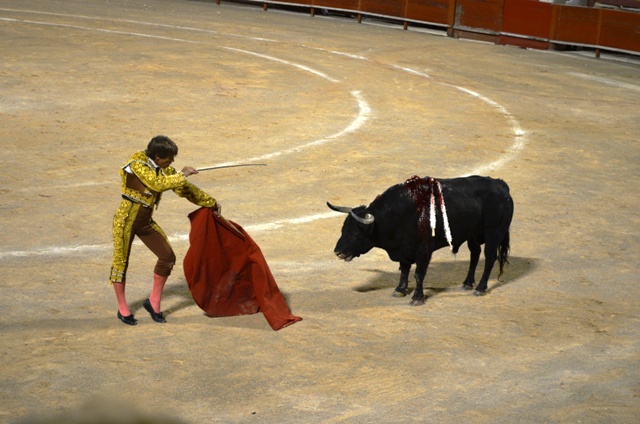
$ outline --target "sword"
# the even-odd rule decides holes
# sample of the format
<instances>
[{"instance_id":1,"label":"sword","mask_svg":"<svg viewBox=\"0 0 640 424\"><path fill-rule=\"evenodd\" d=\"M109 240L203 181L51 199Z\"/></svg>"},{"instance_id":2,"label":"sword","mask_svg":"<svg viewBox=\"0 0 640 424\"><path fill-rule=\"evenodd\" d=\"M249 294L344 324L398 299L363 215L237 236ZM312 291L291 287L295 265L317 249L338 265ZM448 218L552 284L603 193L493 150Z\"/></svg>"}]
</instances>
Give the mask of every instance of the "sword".
<instances>
[{"instance_id":1,"label":"sword","mask_svg":"<svg viewBox=\"0 0 640 424\"><path fill-rule=\"evenodd\" d=\"M256 166L265 166L267 165L262 163L259 163L255 164L238 164L224 165L207 167L199 168L195 169L199 172L202 171L218 169L235 167Z\"/></svg>"}]
</instances>

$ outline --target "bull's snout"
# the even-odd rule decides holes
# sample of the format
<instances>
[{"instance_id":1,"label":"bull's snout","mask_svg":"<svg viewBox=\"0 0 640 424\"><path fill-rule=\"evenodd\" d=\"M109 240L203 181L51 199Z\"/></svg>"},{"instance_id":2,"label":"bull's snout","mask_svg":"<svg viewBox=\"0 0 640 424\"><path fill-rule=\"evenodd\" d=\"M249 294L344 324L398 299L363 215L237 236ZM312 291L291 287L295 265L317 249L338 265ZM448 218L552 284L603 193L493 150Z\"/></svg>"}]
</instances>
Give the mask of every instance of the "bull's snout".
<instances>
[{"instance_id":1,"label":"bull's snout","mask_svg":"<svg viewBox=\"0 0 640 424\"><path fill-rule=\"evenodd\" d=\"M353 258L353 256L348 255L342 252L336 251L334 251L334 252L339 259L344 260L347 262L351 261Z\"/></svg>"}]
</instances>

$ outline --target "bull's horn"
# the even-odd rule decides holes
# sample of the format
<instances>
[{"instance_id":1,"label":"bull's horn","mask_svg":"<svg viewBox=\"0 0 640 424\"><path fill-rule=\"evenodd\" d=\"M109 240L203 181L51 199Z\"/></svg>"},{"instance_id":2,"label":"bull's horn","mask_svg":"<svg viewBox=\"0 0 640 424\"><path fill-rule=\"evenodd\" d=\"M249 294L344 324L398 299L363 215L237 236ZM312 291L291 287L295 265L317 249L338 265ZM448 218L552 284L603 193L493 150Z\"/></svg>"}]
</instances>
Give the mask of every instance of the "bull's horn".
<instances>
[{"instance_id":1,"label":"bull's horn","mask_svg":"<svg viewBox=\"0 0 640 424\"><path fill-rule=\"evenodd\" d=\"M372 224L375 220L375 218L372 214L366 213L364 218L358 216L352 211L350 211L350 215L359 222L366 225Z\"/></svg>"},{"instance_id":2,"label":"bull's horn","mask_svg":"<svg viewBox=\"0 0 640 424\"><path fill-rule=\"evenodd\" d=\"M346 213L350 213L352 209L353 208L341 206L335 206L330 203L331 202L326 202L328 207L333 210L337 212Z\"/></svg>"}]
</instances>

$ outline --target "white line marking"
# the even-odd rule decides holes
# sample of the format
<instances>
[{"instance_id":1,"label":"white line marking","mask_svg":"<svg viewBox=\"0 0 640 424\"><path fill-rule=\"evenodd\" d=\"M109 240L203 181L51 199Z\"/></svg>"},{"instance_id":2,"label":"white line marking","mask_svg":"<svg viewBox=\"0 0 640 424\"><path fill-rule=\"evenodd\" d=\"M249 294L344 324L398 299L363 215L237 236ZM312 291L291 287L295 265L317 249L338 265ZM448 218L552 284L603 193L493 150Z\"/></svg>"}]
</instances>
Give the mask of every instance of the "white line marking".
<instances>
[{"instance_id":1,"label":"white line marking","mask_svg":"<svg viewBox=\"0 0 640 424\"><path fill-rule=\"evenodd\" d=\"M255 224L241 227L250 234L255 233L275 230L288 225L293 225L304 224L323 219L331 218L342 215L341 213L331 211L326 213L310 215L296 218L283 219L260 224ZM188 241L189 235L187 234L177 234L172 237L169 237L170 241Z\"/></svg>"},{"instance_id":2,"label":"white line marking","mask_svg":"<svg viewBox=\"0 0 640 424\"><path fill-rule=\"evenodd\" d=\"M112 247L109 245L102 245L83 245L72 247L53 247L30 250L16 251L0 252L0 260L7 258L43 256L63 256L71 254L78 255L76 254L98 253Z\"/></svg>"},{"instance_id":3,"label":"white line marking","mask_svg":"<svg viewBox=\"0 0 640 424\"><path fill-rule=\"evenodd\" d=\"M120 179L115 179L111 181L94 181L80 182L72 184L56 185L49 186L43 187L28 187L13 189L10 190L13 192L28 192L43 191L64 190L76 188L96 186L113 185L120 185Z\"/></svg>"},{"instance_id":4,"label":"white line marking","mask_svg":"<svg viewBox=\"0 0 640 424\"><path fill-rule=\"evenodd\" d=\"M221 47L224 49L251 55L259 57L265 59L292 66L311 73L327 80L334 83L338 83L339 81L321 72L300 64L281 59L271 56L236 48L228 47Z\"/></svg>"},{"instance_id":5,"label":"white line marking","mask_svg":"<svg viewBox=\"0 0 640 424\"><path fill-rule=\"evenodd\" d=\"M359 109L357 116L347 127L335 134L308 143L303 145L253 158L219 164L213 166L223 166L254 162L299 152L310 147L318 146L330 141L340 138L359 129L368 119L371 113L370 107L359 91L352 91L351 94L356 99ZM228 50L251 55L283 64L294 67L322 78L333 83L339 83L340 81L321 72L304 65L267 55L246 50L223 46L222 48ZM145 34L106 30L62 24L56 24L24 20L0 18L0 20L38 24L52 26L56 26L93 31L148 37L153 37L152 35ZM70 185L59 186L47 188L73 188L98 185L103 184L111 184L111 182L86 182ZM137 21L123 20L114 20L116 21L192 30L194 31L197 29L191 28L158 24L151 24ZM84 16L66 15L49 13L50 15L88 19L97 19ZM183 41L196 44L201 43L175 38L157 37L174 41Z\"/></svg>"},{"instance_id":6,"label":"white line marking","mask_svg":"<svg viewBox=\"0 0 640 424\"><path fill-rule=\"evenodd\" d=\"M45 256L59 256L74 255L94 253L103 253L113 248L111 244L100 244L96 245L83 245L71 247L60 247L56 246L52 247L30 250L0 252L0 260L11 258L17 258ZM242 226L249 234L275 230L287 225L295 225L309 223L317 220L331 218L342 214L335 212L328 212L326 213L318 214L294 218L278 220L266 223ZM189 234L177 234L168 238L170 242L183 242L188 241ZM133 245L143 245L137 238Z\"/></svg>"},{"instance_id":7,"label":"white line marking","mask_svg":"<svg viewBox=\"0 0 640 424\"><path fill-rule=\"evenodd\" d=\"M348 57L352 59L368 61L370 60L366 57L359 55L343 52L333 50L329 50L322 48L306 45L302 44L301 47L308 48L308 49L321 51L327 53L327 52L332 54L344 56Z\"/></svg>"},{"instance_id":8,"label":"white line marking","mask_svg":"<svg viewBox=\"0 0 640 424\"><path fill-rule=\"evenodd\" d=\"M358 112L356 117L347 127L336 133L320 139L298 146L264 155L235 162L222 163L214 166L223 166L254 162L294 153L338 139L358 130L364 125L371 115L371 109L359 90L349 93L354 97L358 105ZM72 247L54 247L25 251L0 252L0 260L12 257L48 256L57 256L104 251L112 248L112 245L85 245ZM243 227L248 231L256 232L273 230L286 225L294 225L332 217L340 214L333 212L322 214L303 217L279 220L273 222ZM228 47L222 47L225 49L255 56L294 67L322 78L334 83L341 82L323 73L303 65L271 56L245 50ZM52 24L40 22L21 20L14 21L45 25L97 31L102 32L139 36L154 37L144 34L105 30L62 24ZM83 182L71 185L59 186L55 188L69 188L90 186L108 183L112 182ZM188 234L169 237L170 241L183 241L188 240ZM187 41L181 39L162 37L157 38L168 39L172 41ZM141 243L137 239L134 244ZM196 43L192 41L187 42Z\"/></svg>"},{"instance_id":9,"label":"white line marking","mask_svg":"<svg viewBox=\"0 0 640 424\"><path fill-rule=\"evenodd\" d=\"M636 91L640 91L640 86L606 78L574 72L569 72L568 75L570 75L589 80L604 84L632 90Z\"/></svg>"},{"instance_id":10,"label":"white line marking","mask_svg":"<svg viewBox=\"0 0 640 424\"><path fill-rule=\"evenodd\" d=\"M342 214L335 212L327 212L327 213L311 215L295 218L279 220L269 223L253 225L246 227L249 230L257 232L262 231L269 231L273 230L278 229L286 225L293 225L309 223L317 220L331 218Z\"/></svg>"},{"instance_id":11,"label":"white line marking","mask_svg":"<svg viewBox=\"0 0 640 424\"><path fill-rule=\"evenodd\" d=\"M492 163L483 165L475 169L471 174L479 174L499 168L512 159L524 148L525 142L524 137L525 133L520 127L514 116L498 103L471 90L450 83L435 82L456 89L479 99L497 109L510 120L513 133L516 138L508 153ZM357 100L359 107L359 112L356 118L348 127L337 133L319 140L289 149L241 161L250 162L267 159L285 154L298 152L303 149L321 144L339 138L360 128L367 120L372 111L358 90L350 92ZM26 251L20 251L0 252L0 259L11 257L45 256L73 254L104 251L111 248L111 245L84 245L73 247L55 247ZM275 221L268 223L260 224L244 227L248 232L269 231L280 228L285 225L296 225L337 216L341 214L333 212ZM84 27L5 18L0 18L0 20L64 27L110 33L145 37L200 44L194 41L136 33L99 29ZM303 65L266 55L245 50L228 47L222 47L228 50L244 53L292 66L335 83L340 82L323 73ZM430 79L428 74L408 68L392 65L396 68L415 75ZM333 54L343 55L360 60L369 60L361 56L351 55L334 51L329 52ZM188 235L178 235L168 238L172 241L181 241L188 240ZM101 184L88 182L74 185L79 186ZM232 165L240 162L229 162L220 165ZM173 26L175 28L196 30L192 28ZM146 24L142 22L130 21L124 21L133 23ZM160 24L147 24L149 25L168 26Z\"/></svg>"},{"instance_id":12,"label":"white line marking","mask_svg":"<svg viewBox=\"0 0 640 424\"><path fill-rule=\"evenodd\" d=\"M371 110L368 104L364 99L359 91L352 91L351 95L355 97L359 107L359 111L355 119L347 127L336 133L321 139L310 142L306 144L297 146L287 149L270 153L264 155L232 162L227 162L214 165L211 166L226 166L244 163L250 163L258 161L262 161L287 154L297 153L307 148L321 145L326 143L343 137L348 134L356 131L363 126L369 118Z\"/></svg>"},{"instance_id":13,"label":"white line marking","mask_svg":"<svg viewBox=\"0 0 640 424\"><path fill-rule=\"evenodd\" d=\"M221 35L225 37L234 37L265 42L277 42L277 40L270 39L259 37L249 36L238 34L226 33L220 34L218 31L189 27L156 23L132 20L124 19L109 19L109 21L114 22L128 23L137 25L156 26L154 27L177 29L208 34L212 34ZM0 11L17 12L71 18L99 21L105 20L105 18L99 18L90 16L65 14L27 10L5 9L0 8ZM21 19L0 18L0 20L19 22L29 22ZM49 25L55 25L50 23L49 23ZM135 33L130 34L135 35Z\"/></svg>"},{"instance_id":14,"label":"white line marking","mask_svg":"<svg viewBox=\"0 0 640 424\"><path fill-rule=\"evenodd\" d=\"M181 42L196 44L200 44L199 42L195 41L177 38L160 36L148 34L105 29L97 28L93 28L73 25L56 23L52 23L37 21L7 18L0 18L0 21L18 22L39 25L57 27L76 29L93 31L114 34L140 37L147 38L158 39Z\"/></svg>"},{"instance_id":15,"label":"white line marking","mask_svg":"<svg viewBox=\"0 0 640 424\"><path fill-rule=\"evenodd\" d=\"M453 88L478 99L497 109L504 116L510 121L512 132L514 136L514 140L507 153L503 155L498 159L490 163L481 165L470 172L460 176L467 176L477 174L485 174L500 168L513 159L524 149L526 142L525 131L523 131L515 117L504 107L498 103L472 90L448 83L435 80L428 74L409 68L393 65L396 68L417 76L429 79L440 85Z\"/></svg>"}]
</instances>

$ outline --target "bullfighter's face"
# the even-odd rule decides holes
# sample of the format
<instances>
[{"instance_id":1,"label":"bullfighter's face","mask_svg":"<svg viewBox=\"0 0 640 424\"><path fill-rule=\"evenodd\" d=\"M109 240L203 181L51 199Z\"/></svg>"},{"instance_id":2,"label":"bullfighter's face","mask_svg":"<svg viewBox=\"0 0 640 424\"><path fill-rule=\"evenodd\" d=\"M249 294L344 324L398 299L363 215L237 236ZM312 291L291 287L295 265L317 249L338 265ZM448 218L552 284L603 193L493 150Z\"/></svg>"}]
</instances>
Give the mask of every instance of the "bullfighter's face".
<instances>
[{"instance_id":1,"label":"bullfighter's face","mask_svg":"<svg viewBox=\"0 0 640 424\"><path fill-rule=\"evenodd\" d=\"M157 164L156 165L163 169L164 169L171 165L174 161L174 157L172 156L165 158L160 158L157 154L155 160L153 161Z\"/></svg>"}]
</instances>

